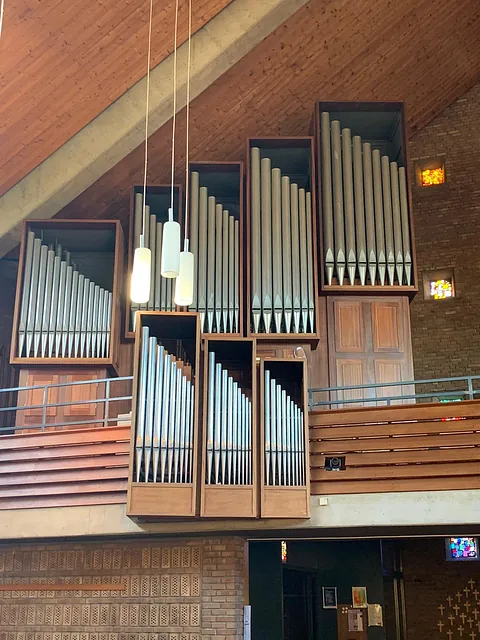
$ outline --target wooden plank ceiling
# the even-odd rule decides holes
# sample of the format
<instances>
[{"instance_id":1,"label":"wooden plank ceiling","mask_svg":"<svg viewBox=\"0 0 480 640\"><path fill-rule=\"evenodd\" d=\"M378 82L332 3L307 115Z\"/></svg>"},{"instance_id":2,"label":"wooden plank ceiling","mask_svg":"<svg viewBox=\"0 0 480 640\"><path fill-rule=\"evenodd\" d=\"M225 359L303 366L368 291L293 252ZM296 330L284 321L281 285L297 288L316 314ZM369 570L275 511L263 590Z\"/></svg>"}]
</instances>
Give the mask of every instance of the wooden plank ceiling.
<instances>
[{"instance_id":1,"label":"wooden plank ceiling","mask_svg":"<svg viewBox=\"0 0 480 640\"><path fill-rule=\"evenodd\" d=\"M35 167L126 91L146 73L146 64L149 2L143 0L9 0L6 6L0 50L1 62L0 88L2 97L0 104L0 195ZM154 0L152 66L161 62L173 49L174 0ZM194 0L193 31L198 30L232 0ZM181 0L179 16L179 44L185 40L187 33L187 1Z\"/></svg>"},{"instance_id":2,"label":"wooden plank ceiling","mask_svg":"<svg viewBox=\"0 0 480 640\"><path fill-rule=\"evenodd\" d=\"M405 100L411 134L430 121L477 81L480 75L480 39L478 35L480 4L477 0L404 0L398 3L385 0L312 0L254 49L192 103L191 122L191 160L233 160L243 158L245 141L248 136L300 135L307 134L315 100ZM142 180L143 147L139 147L83 193L58 215L65 217L127 218L130 186ZM149 183L168 183L170 166L171 122L151 136ZM183 113L178 119L179 125L176 165L177 179L183 182L185 133Z\"/></svg>"}]
</instances>

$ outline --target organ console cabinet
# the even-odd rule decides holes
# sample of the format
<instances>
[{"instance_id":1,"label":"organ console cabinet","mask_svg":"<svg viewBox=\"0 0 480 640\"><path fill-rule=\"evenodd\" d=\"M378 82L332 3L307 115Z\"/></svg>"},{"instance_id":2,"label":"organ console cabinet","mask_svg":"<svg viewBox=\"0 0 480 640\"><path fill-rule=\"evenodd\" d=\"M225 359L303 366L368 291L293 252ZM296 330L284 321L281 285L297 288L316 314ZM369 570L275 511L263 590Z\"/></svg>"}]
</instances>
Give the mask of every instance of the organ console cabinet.
<instances>
[{"instance_id":1,"label":"organ console cabinet","mask_svg":"<svg viewBox=\"0 0 480 640\"><path fill-rule=\"evenodd\" d=\"M223 339L219 337L205 340L203 355L203 379L202 482L200 515L206 517L236 517L249 518L257 516L257 463L258 455L257 446L258 438L257 423L257 375L255 341L243 338Z\"/></svg>"},{"instance_id":2,"label":"organ console cabinet","mask_svg":"<svg viewBox=\"0 0 480 640\"><path fill-rule=\"evenodd\" d=\"M133 389L131 451L128 486L127 513L130 517L190 517L196 515L197 500L199 395L200 377L200 320L198 314L183 312L148 312L137 312L137 318L134 357L134 380Z\"/></svg>"},{"instance_id":3,"label":"organ console cabinet","mask_svg":"<svg viewBox=\"0 0 480 640\"><path fill-rule=\"evenodd\" d=\"M135 340L135 329L134 324L136 311L175 311L174 296L175 280L160 277L162 238L163 225L168 219L168 211L171 205L171 187L166 185L148 185L146 191L145 232L144 245L152 250L152 270L150 299L147 303L138 305L130 302L130 274L132 273L134 253L139 244L143 223L143 186L134 186L131 191L128 245L128 271L129 277L126 278L125 337L129 340ZM173 193L173 218L182 225L182 187L174 184Z\"/></svg>"},{"instance_id":4,"label":"organ console cabinet","mask_svg":"<svg viewBox=\"0 0 480 640\"><path fill-rule=\"evenodd\" d=\"M404 106L402 102L317 102L314 109L313 130L316 148L320 247L320 287L323 292L348 293L406 293L412 296L417 292L417 279L410 183L409 185Z\"/></svg>"}]
</instances>

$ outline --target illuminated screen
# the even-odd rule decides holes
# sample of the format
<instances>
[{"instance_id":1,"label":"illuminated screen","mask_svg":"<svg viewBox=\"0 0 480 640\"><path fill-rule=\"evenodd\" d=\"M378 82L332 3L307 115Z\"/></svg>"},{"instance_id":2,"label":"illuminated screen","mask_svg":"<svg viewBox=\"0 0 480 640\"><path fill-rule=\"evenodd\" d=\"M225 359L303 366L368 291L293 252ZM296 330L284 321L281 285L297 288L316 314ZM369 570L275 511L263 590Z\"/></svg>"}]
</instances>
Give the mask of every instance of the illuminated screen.
<instances>
[{"instance_id":1,"label":"illuminated screen","mask_svg":"<svg viewBox=\"0 0 480 640\"><path fill-rule=\"evenodd\" d=\"M447 560L479 560L478 540L476 537L453 537L447 539Z\"/></svg>"}]
</instances>

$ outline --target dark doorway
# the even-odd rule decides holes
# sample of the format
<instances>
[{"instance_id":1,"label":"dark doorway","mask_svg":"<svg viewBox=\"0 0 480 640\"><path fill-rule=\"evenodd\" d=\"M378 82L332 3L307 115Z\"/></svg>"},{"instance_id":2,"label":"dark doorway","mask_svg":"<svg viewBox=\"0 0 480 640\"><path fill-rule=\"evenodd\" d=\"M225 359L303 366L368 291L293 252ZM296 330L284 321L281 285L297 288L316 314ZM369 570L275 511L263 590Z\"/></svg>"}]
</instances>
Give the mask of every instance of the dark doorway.
<instances>
[{"instance_id":1,"label":"dark doorway","mask_svg":"<svg viewBox=\"0 0 480 640\"><path fill-rule=\"evenodd\" d=\"M288 567L283 567L283 640L315 640L315 573L301 569L297 569Z\"/></svg>"}]
</instances>

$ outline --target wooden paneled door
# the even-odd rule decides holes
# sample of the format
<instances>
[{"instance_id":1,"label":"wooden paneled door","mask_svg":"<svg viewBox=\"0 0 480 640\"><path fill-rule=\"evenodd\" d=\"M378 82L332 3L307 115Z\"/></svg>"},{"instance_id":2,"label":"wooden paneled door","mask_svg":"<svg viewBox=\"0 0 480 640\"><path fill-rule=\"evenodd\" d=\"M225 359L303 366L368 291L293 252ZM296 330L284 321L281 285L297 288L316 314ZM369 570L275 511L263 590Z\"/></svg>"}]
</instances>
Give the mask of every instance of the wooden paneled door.
<instances>
[{"instance_id":1,"label":"wooden paneled door","mask_svg":"<svg viewBox=\"0 0 480 640\"><path fill-rule=\"evenodd\" d=\"M350 386L413 380L413 366L411 344L409 302L408 297L327 297L327 310L330 386ZM404 395L411 392L409 387L399 385L382 388L338 391L337 400ZM364 406L362 402L345 404L345 406Z\"/></svg>"},{"instance_id":2,"label":"wooden paneled door","mask_svg":"<svg viewBox=\"0 0 480 640\"><path fill-rule=\"evenodd\" d=\"M53 387L48 390L46 403L52 405L67 403L73 403L62 406L47 407L45 414L46 430L62 430L66 428L79 429L82 425L65 426L65 424L94 420L103 420L104 414L104 403L86 403L91 399L105 399L105 383L94 383L85 385ZM40 368L20 369L19 386L24 387L32 387L44 385L63 384L70 385L76 382L109 378L106 368L85 369L65 368ZM18 410L16 414L16 428L41 425L43 418L43 407L29 409ZM23 390L18 393L18 406L22 407L29 406L43 405L44 399L44 388ZM101 426L101 423L93 423L82 426L90 427ZM37 432L38 428L30 430Z\"/></svg>"}]
</instances>

